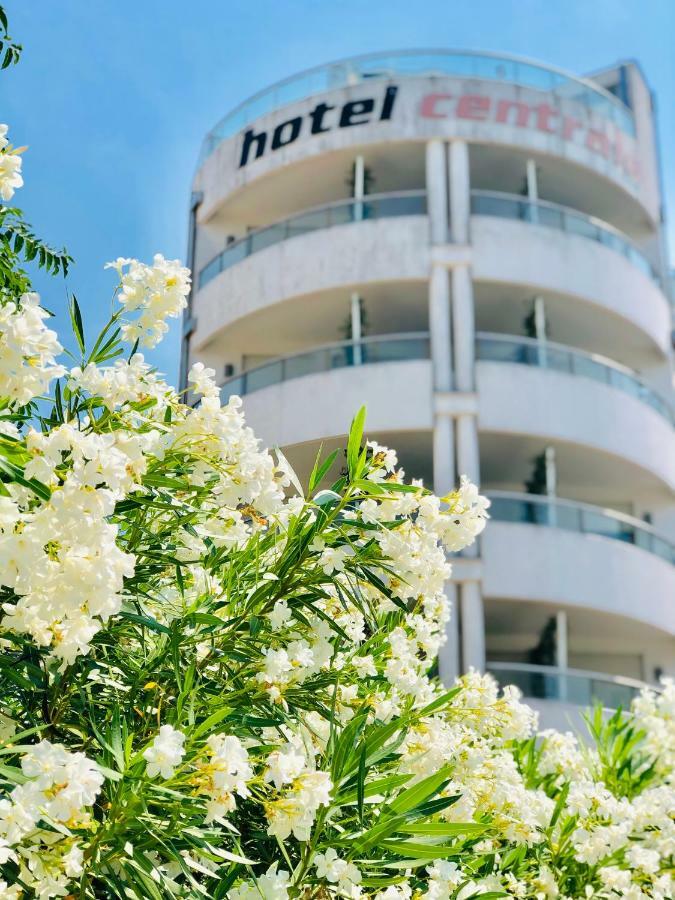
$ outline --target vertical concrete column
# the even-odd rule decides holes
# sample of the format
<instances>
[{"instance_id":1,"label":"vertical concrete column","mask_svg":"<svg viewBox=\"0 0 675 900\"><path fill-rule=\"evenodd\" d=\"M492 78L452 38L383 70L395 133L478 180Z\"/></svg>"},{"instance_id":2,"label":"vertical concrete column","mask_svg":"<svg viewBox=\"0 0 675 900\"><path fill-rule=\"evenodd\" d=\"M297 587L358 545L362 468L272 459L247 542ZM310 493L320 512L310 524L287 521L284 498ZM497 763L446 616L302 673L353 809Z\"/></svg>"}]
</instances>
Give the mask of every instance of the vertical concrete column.
<instances>
[{"instance_id":1,"label":"vertical concrete column","mask_svg":"<svg viewBox=\"0 0 675 900\"><path fill-rule=\"evenodd\" d=\"M353 344L353 365L362 365L362 346L361 342L362 336L361 305L361 299L358 293L354 292L350 298L350 309L351 337Z\"/></svg>"},{"instance_id":2,"label":"vertical concrete column","mask_svg":"<svg viewBox=\"0 0 675 900\"><path fill-rule=\"evenodd\" d=\"M429 286L429 322L434 391L444 391L452 390L452 356L449 272L443 267L438 265L432 265Z\"/></svg>"},{"instance_id":3,"label":"vertical concrete column","mask_svg":"<svg viewBox=\"0 0 675 900\"><path fill-rule=\"evenodd\" d=\"M450 193L450 215L452 242L466 245L469 241L470 221L470 186L469 151L466 141L460 140L454 140L450 143L448 161Z\"/></svg>"},{"instance_id":4,"label":"vertical concrete column","mask_svg":"<svg viewBox=\"0 0 675 900\"><path fill-rule=\"evenodd\" d=\"M456 422L457 436L457 475L466 475L473 483L480 485L480 462L478 438L476 416L469 414L458 415Z\"/></svg>"},{"instance_id":5,"label":"vertical concrete column","mask_svg":"<svg viewBox=\"0 0 675 900\"><path fill-rule=\"evenodd\" d=\"M426 144L426 177L427 207L430 226L431 244L437 244L447 243L448 234L446 155L444 142L439 139L433 139Z\"/></svg>"},{"instance_id":6,"label":"vertical concrete column","mask_svg":"<svg viewBox=\"0 0 675 900\"><path fill-rule=\"evenodd\" d=\"M434 394L446 392L452 390L452 354L450 308L450 293L449 272L442 266L432 265L429 286L429 320L433 386ZM435 413L433 439L434 491L442 496L453 489L455 477L454 434L454 422L450 416Z\"/></svg>"},{"instance_id":7,"label":"vertical concrete column","mask_svg":"<svg viewBox=\"0 0 675 900\"><path fill-rule=\"evenodd\" d=\"M438 661L439 665L439 675L444 685L451 686L459 674L459 634L458 621L459 617L458 598L458 585L453 582L447 582L445 588L445 592L450 608L450 619L446 626L446 643L440 648Z\"/></svg>"},{"instance_id":8,"label":"vertical concrete column","mask_svg":"<svg viewBox=\"0 0 675 900\"><path fill-rule=\"evenodd\" d=\"M536 224L539 220L539 210L537 205L538 199L538 179L536 165L534 159L528 159L526 165L526 173L527 193L529 204L529 220Z\"/></svg>"},{"instance_id":9,"label":"vertical concrete column","mask_svg":"<svg viewBox=\"0 0 675 900\"><path fill-rule=\"evenodd\" d=\"M484 672L485 664L485 628L484 611L480 585L477 581L468 581L461 584L462 645L462 668L466 672L470 667Z\"/></svg>"},{"instance_id":10,"label":"vertical concrete column","mask_svg":"<svg viewBox=\"0 0 675 900\"><path fill-rule=\"evenodd\" d=\"M448 415L435 414L433 437L433 492L442 497L453 491L455 486L455 427L453 418Z\"/></svg>"},{"instance_id":11,"label":"vertical concrete column","mask_svg":"<svg viewBox=\"0 0 675 900\"><path fill-rule=\"evenodd\" d=\"M568 624L567 613L561 610L556 613L556 666L561 669L566 670L568 667ZM559 699L565 701L568 696L568 687L567 678L564 674L560 676L559 691Z\"/></svg>"},{"instance_id":12,"label":"vertical concrete column","mask_svg":"<svg viewBox=\"0 0 675 900\"><path fill-rule=\"evenodd\" d=\"M475 342L476 338L475 333L474 303L471 271L468 265L459 265L452 269L452 310L453 344L455 375L455 390L470 392L474 391Z\"/></svg>"},{"instance_id":13,"label":"vertical concrete column","mask_svg":"<svg viewBox=\"0 0 675 900\"><path fill-rule=\"evenodd\" d=\"M365 163L363 155L357 155L354 162L354 175L353 196L355 201L354 208L354 219L358 221L363 218L363 200L365 193Z\"/></svg>"}]
</instances>

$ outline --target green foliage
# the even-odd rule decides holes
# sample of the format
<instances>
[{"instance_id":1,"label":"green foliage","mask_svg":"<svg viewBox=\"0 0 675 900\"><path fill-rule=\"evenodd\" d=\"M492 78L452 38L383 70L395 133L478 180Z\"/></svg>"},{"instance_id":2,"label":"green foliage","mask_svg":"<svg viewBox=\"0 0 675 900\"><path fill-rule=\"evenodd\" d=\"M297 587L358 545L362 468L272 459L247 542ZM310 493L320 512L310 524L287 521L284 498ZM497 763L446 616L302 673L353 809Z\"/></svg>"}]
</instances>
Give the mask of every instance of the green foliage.
<instances>
[{"instance_id":1,"label":"green foliage","mask_svg":"<svg viewBox=\"0 0 675 900\"><path fill-rule=\"evenodd\" d=\"M22 46L14 41L10 37L8 29L8 20L4 8L0 5L0 68L5 69L19 62L22 50Z\"/></svg>"}]
</instances>

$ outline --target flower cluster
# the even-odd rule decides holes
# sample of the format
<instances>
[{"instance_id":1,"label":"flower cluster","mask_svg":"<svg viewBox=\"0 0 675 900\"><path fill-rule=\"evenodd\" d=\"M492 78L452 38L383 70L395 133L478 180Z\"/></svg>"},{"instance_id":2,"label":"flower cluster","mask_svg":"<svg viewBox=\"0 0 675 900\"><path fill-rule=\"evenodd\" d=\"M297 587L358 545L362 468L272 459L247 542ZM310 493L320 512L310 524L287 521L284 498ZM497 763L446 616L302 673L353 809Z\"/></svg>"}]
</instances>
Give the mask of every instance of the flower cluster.
<instances>
[{"instance_id":1,"label":"flower cluster","mask_svg":"<svg viewBox=\"0 0 675 900\"><path fill-rule=\"evenodd\" d=\"M14 592L17 601L4 603L4 626L16 632L29 634L39 646L49 647L54 655L66 664L89 651L90 641L110 617L119 612L124 578L133 575L134 558L117 545L118 527L109 521L117 501L129 491L145 466L140 440L124 435L85 433L66 423L46 435L32 430L24 441L30 459L25 468L26 475L52 488L50 496L41 503L26 489L12 490L13 496L2 498L2 516L0 520L0 582Z\"/></svg>"},{"instance_id":2,"label":"flower cluster","mask_svg":"<svg viewBox=\"0 0 675 900\"><path fill-rule=\"evenodd\" d=\"M21 173L22 160L19 151L11 146L7 137L8 129L7 124L0 124L0 198L6 202L12 198L16 189L20 188L23 184Z\"/></svg>"},{"instance_id":3,"label":"flower cluster","mask_svg":"<svg viewBox=\"0 0 675 900\"><path fill-rule=\"evenodd\" d=\"M123 337L132 344L137 341L144 346L152 348L157 344L168 330L166 319L178 317L187 304L186 299L190 289L190 272L176 260L167 260L160 254L156 254L152 265L146 265L134 259L119 258L106 266L116 270L120 278L120 289L118 298L126 313L138 313L135 319L123 325Z\"/></svg>"},{"instance_id":4,"label":"flower cluster","mask_svg":"<svg viewBox=\"0 0 675 900\"><path fill-rule=\"evenodd\" d=\"M55 332L45 326L45 321L50 315L41 307L37 293L24 294L18 301L9 301L0 307L0 397L4 397L13 405L22 406L44 393L53 379L64 374L65 369L55 361L62 350Z\"/></svg>"},{"instance_id":5,"label":"flower cluster","mask_svg":"<svg viewBox=\"0 0 675 900\"><path fill-rule=\"evenodd\" d=\"M16 867L18 879L42 897L63 896L68 883L83 872L83 849L72 831L85 831L92 826L91 808L99 793L104 779L96 765L81 752L71 753L62 745L43 740L25 753L21 759L21 768L24 778L0 803L0 864L11 863ZM0 896L13 896L8 890Z\"/></svg>"}]
</instances>

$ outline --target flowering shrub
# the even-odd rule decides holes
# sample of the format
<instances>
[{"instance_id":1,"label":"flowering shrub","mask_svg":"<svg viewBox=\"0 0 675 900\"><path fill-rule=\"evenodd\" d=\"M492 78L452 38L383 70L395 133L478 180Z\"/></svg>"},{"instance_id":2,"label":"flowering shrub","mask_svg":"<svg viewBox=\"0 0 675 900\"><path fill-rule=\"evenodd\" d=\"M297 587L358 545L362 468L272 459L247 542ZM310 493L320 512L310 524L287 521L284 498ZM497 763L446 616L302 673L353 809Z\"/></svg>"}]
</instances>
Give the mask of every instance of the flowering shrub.
<instances>
[{"instance_id":1,"label":"flowering shrub","mask_svg":"<svg viewBox=\"0 0 675 900\"><path fill-rule=\"evenodd\" d=\"M353 421L340 476L327 484L338 454L318 458L304 490L282 455L260 450L235 398L222 408L212 372L197 363L190 371L191 405L144 362L137 345L153 346L185 304L190 273L158 255L150 266L129 259L115 262L120 308L90 345L75 301L70 309L80 357L70 366L18 262L15 231L0 243L0 581L0 898L69 896L87 898L231 897L235 900L345 897L384 900L517 897L669 898L673 896L675 687L641 697L632 713L590 719L591 746L580 746L571 734L536 733L536 718L511 687L500 694L491 678L470 672L448 691L432 675L449 615L443 587L451 572L446 553L467 547L485 526L488 503L467 480L442 500L403 476L393 451L363 439L363 411ZM0 194L12 196L21 166L0 164ZM37 261L55 271L47 253Z\"/></svg>"}]
</instances>

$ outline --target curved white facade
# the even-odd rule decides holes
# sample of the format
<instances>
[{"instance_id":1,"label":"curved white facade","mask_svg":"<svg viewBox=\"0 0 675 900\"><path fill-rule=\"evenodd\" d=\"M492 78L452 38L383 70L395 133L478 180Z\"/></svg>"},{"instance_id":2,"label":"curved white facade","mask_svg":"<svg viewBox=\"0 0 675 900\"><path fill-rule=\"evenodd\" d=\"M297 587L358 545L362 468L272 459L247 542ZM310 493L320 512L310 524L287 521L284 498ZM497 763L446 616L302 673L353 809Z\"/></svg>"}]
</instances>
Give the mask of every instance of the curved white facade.
<instances>
[{"instance_id":1,"label":"curved white facade","mask_svg":"<svg viewBox=\"0 0 675 900\"><path fill-rule=\"evenodd\" d=\"M482 53L412 51L347 60L302 74L259 94L223 119L208 137L194 183L190 252L196 282L185 323L182 374L197 359L214 367L223 381L223 396L242 393L249 422L265 443L282 445L301 474L320 443L338 445L357 406L367 403L370 434L397 447L405 469L445 493L464 472L494 497L493 518L476 556L457 560L451 593L456 609L440 668L448 676L471 665L507 672L535 696L553 678L557 700L568 702L579 685L603 698L600 682L619 692L675 668L675 449L669 303L664 288L667 263L662 254L659 178L649 89L635 64L618 65L589 81L532 63Z\"/></svg>"}]
</instances>

